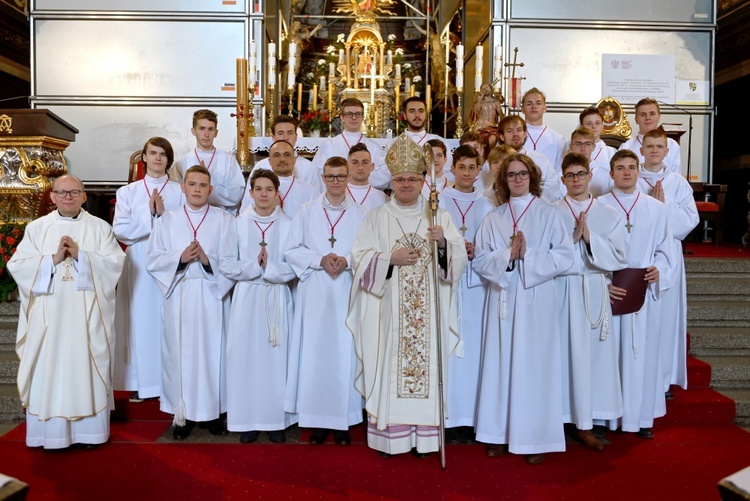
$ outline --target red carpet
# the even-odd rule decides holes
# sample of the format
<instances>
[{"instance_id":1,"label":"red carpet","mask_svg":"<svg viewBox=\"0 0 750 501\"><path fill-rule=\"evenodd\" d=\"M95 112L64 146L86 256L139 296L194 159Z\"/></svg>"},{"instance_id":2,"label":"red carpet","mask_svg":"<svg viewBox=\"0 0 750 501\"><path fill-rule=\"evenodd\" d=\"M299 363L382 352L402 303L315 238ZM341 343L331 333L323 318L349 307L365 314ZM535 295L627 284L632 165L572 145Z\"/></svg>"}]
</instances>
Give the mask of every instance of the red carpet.
<instances>
[{"instance_id":1,"label":"red carpet","mask_svg":"<svg viewBox=\"0 0 750 501\"><path fill-rule=\"evenodd\" d=\"M685 249L692 252L692 254L686 254L685 258L697 257L698 258L726 258L745 259L750 258L750 249L744 250L740 244L726 243L716 246L709 244L686 242Z\"/></svg>"}]
</instances>

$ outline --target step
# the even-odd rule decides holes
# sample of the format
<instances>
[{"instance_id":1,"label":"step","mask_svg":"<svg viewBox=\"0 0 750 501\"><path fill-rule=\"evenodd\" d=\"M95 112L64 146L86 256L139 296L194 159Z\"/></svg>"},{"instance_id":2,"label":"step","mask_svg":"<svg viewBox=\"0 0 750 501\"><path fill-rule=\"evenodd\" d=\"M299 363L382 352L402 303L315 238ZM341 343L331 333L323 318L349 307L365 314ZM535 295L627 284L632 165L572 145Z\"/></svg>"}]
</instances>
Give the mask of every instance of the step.
<instances>
[{"instance_id":1,"label":"step","mask_svg":"<svg viewBox=\"0 0 750 501\"><path fill-rule=\"evenodd\" d=\"M736 412L735 423L740 426L750 426L750 390L746 389L737 389L735 390L720 390L719 393L733 400L735 403Z\"/></svg>"},{"instance_id":2,"label":"step","mask_svg":"<svg viewBox=\"0 0 750 501\"><path fill-rule=\"evenodd\" d=\"M750 327L714 327L705 326L703 327L690 327L689 332L691 341L690 354L694 356L750 356Z\"/></svg>"},{"instance_id":3,"label":"step","mask_svg":"<svg viewBox=\"0 0 750 501\"><path fill-rule=\"evenodd\" d=\"M20 308L20 301L13 301L11 302L0 302L0 321L5 322L16 322L18 319Z\"/></svg>"},{"instance_id":4,"label":"step","mask_svg":"<svg viewBox=\"0 0 750 501\"><path fill-rule=\"evenodd\" d=\"M688 356L687 361L688 385L690 389L709 389L711 386L711 366L708 364L692 356Z\"/></svg>"},{"instance_id":5,"label":"step","mask_svg":"<svg viewBox=\"0 0 750 501\"><path fill-rule=\"evenodd\" d=\"M737 278L750 278L750 259L712 258L689 258L685 260L686 275L691 276L700 277L702 274L709 278L718 274L731 274Z\"/></svg>"},{"instance_id":6,"label":"step","mask_svg":"<svg viewBox=\"0 0 750 501\"><path fill-rule=\"evenodd\" d=\"M735 327L750 326L750 302L736 301L693 301L688 304L687 319L688 317L688 327L716 326L719 327Z\"/></svg>"},{"instance_id":7,"label":"step","mask_svg":"<svg viewBox=\"0 0 750 501\"><path fill-rule=\"evenodd\" d=\"M21 402L19 398L16 383L12 384L0 384L0 420L23 420L25 416Z\"/></svg>"},{"instance_id":8,"label":"step","mask_svg":"<svg viewBox=\"0 0 750 501\"><path fill-rule=\"evenodd\" d=\"M17 330L17 322L12 322L0 321L0 350L14 350L15 346Z\"/></svg>"},{"instance_id":9,"label":"step","mask_svg":"<svg viewBox=\"0 0 750 501\"><path fill-rule=\"evenodd\" d=\"M11 351L0 351L0 384L12 384L16 382L18 371L19 361L15 352Z\"/></svg>"},{"instance_id":10,"label":"step","mask_svg":"<svg viewBox=\"0 0 750 501\"><path fill-rule=\"evenodd\" d=\"M708 388L702 389L692 389L684 390L673 387L671 391L675 398L667 401L667 414L658 420L659 423L691 423L714 424L730 424L734 421L736 412L736 405L731 398Z\"/></svg>"},{"instance_id":11,"label":"step","mask_svg":"<svg viewBox=\"0 0 750 501\"><path fill-rule=\"evenodd\" d=\"M688 301L720 300L745 301L750 301L750 278L738 279L734 278L718 279L714 277L700 278L695 278L689 277L687 281L687 295Z\"/></svg>"},{"instance_id":12,"label":"step","mask_svg":"<svg viewBox=\"0 0 750 501\"><path fill-rule=\"evenodd\" d=\"M702 356L697 358L711 366L711 383L713 388L721 390L730 389L750 389L750 357L732 356Z\"/></svg>"}]
</instances>

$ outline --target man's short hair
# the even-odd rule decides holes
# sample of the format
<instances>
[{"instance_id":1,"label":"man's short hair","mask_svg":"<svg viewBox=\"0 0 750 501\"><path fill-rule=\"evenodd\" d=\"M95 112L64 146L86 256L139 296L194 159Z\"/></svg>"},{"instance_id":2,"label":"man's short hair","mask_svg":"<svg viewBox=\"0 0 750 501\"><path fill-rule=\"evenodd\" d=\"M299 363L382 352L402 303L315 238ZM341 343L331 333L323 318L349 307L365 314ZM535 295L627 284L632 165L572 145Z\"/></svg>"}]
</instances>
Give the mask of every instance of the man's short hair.
<instances>
[{"instance_id":1,"label":"man's short hair","mask_svg":"<svg viewBox=\"0 0 750 501\"><path fill-rule=\"evenodd\" d=\"M158 137L153 137L146 141L142 150L142 160L145 166L146 164L146 151L149 144L164 149L167 156L167 163L166 172L169 172L174 160L174 153L173 148L170 142L166 139L162 137Z\"/></svg>"},{"instance_id":2,"label":"man's short hair","mask_svg":"<svg viewBox=\"0 0 750 501\"><path fill-rule=\"evenodd\" d=\"M279 143L283 143L287 144L294 152L294 146L290 145L292 144L287 141L282 139L278 140L276 140L269 146L268 150L269 154L270 154L271 149Z\"/></svg>"},{"instance_id":3,"label":"man's short hair","mask_svg":"<svg viewBox=\"0 0 750 501\"><path fill-rule=\"evenodd\" d=\"M594 142L595 136L593 131L585 127L577 127L571 134L571 143L574 137L584 137Z\"/></svg>"},{"instance_id":4,"label":"man's short hair","mask_svg":"<svg viewBox=\"0 0 750 501\"><path fill-rule=\"evenodd\" d=\"M352 97L342 100L341 103L340 108L343 112L344 108L349 107L357 107L363 110L364 112L364 105L361 100L360 100L356 98L350 98Z\"/></svg>"},{"instance_id":5,"label":"man's short hair","mask_svg":"<svg viewBox=\"0 0 750 501\"><path fill-rule=\"evenodd\" d=\"M476 149L472 146L467 144L462 144L453 151L452 159L453 161L453 166L455 166L459 160L465 158L469 158L477 160L479 159L479 154Z\"/></svg>"},{"instance_id":6,"label":"man's short hair","mask_svg":"<svg viewBox=\"0 0 750 501\"><path fill-rule=\"evenodd\" d=\"M292 124L295 130L297 129L298 123L297 119L290 115L278 115L273 121L271 128L272 134L276 134L276 125L283 123L287 123Z\"/></svg>"},{"instance_id":7,"label":"man's short hair","mask_svg":"<svg viewBox=\"0 0 750 501\"><path fill-rule=\"evenodd\" d=\"M634 159L637 165L639 165L640 161L639 157L633 151L626 149L622 149L615 152L610 161L610 172L614 172L614 166L616 162L624 158L629 158Z\"/></svg>"},{"instance_id":8,"label":"man's short hair","mask_svg":"<svg viewBox=\"0 0 750 501\"><path fill-rule=\"evenodd\" d=\"M537 88L536 87L532 87L532 88L525 92L522 97L521 102L523 104L528 96L532 94L539 94L542 98L543 101L546 105L546 97L544 93Z\"/></svg>"},{"instance_id":9,"label":"man's short hair","mask_svg":"<svg viewBox=\"0 0 750 501\"><path fill-rule=\"evenodd\" d=\"M354 145L350 147L348 154L348 156L350 156L355 153L360 152L366 152L370 153L368 148L365 143L361 142Z\"/></svg>"},{"instance_id":10,"label":"man's short hair","mask_svg":"<svg viewBox=\"0 0 750 501\"><path fill-rule=\"evenodd\" d=\"M425 142L427 144L434 148L436 147L441 149L445 157L446 155L447 157L447 150L446 146L444 142L438 139L431 139Z\"/></svg>"},{"instance_id":11,"label":"man's short hair","mask_svg":"<svg viewBox=\"0 0 750 501\"><path fill-rule=\"evenodd\" d=\"M583 121L587 116L595 114L599 116L603 122L604 118L602 112L595 106L590 106L583 109L579 115L579 124L583 125Z\"/></svg>"},{"instance_id":12,"label":"man's short hair","mask_svg":"<svg viewBox=\"0 0 750 501\"><path fill-rule=\"evenodd\" d=\"M278 177L272 170L259 168L251 174L250 181L250 186L253 190L257 179L264 178L271 180L276 191L278 191L280 187L280 182Z\"/></svg>"},{"instance_id":13,"label":"man's short hair","mask_svg":"<svg viewBox=\"0 0 750 501\"><path fill-rule=\"evenodd\" d=\"M483 145L483 140L480 134L476 132L470 131L465 133L460 137L459 142L460 145L463 145L469 142L476 142Z\"/></svg>"},{"instance_id":14,"label":"man's short hair","mask_svg":"<svg viewBox=\"0 0 750 501\"><path fill-rule=\"evenodd\" d=\"M514 148L506 144L497 144L489 153L487 157L487 162L491 164L491 163L499 160L502 160L506 157L512 154L516 154L517 152Z\"/></svg>"},{"instance_id":15,"label":"man's short hair","mask_svg":"<svg viewBox=\"0 0 750 501\"><path fill-rule=\"evenodd\" d=\"M211 174L207 168L202 165L198 165L194 165L187 169L183 178L183 182L185 182L190 174L194 173L203 174L209 177L209 185L211 181Z\"/></svg>"},{"instance_id":16,"label":"man's short hair","mask_svg":"<svg viewBox=\"0 0 750 501\"><path fill-rule=\"evenodd\" d=\"M218 118L216 113L211 110L207 109L200 109L194 112L193 117L192 126L195 127L199 119L204 119L208 120L212 122L218 127Z\"/></svg>"},{"instance_id":17,"label":"man's short hair","mask_svg":"<svg viewBox=\"0 0 750 501\"><path fill-rule=\"evenodd\" d=\"M647 97L640 100L636 103L635 110L636 115L637 115L639 107L648 105L652 105L656 106L657 112L661 115L659 103L655 99Z\"/></svg>"},{"instance_id":18,"label":"man's short hair","mask_svg":"<svg viewBox=\"0 0 750 501\"><path fill-rule=\"evenodd\" d=\"M656 128L644 134L643 140L645 141L646 138L659 139L664 139L665 143L668 143L668 137L665 132L661 129L660 128Z\"/></svg>"},{"instance_id":19,"label":"man's short hair","mask_svg":"<svg viewBox=\"0 0 750 501\"><path fill-rule=\"evenodd\" d=\"M501 203L509 202L510 192L506 177L507 170L511 162L518 161L525 165L529 173L529 190L531 194L537 197L541 197L541 171L530 157L517 153L508 156L504 159L499 170L494 184L494 188L496 196Z\"/></svg>"},{"instance_id":20,"label":"man's short hair","mask_svg":"<svg viewBox=\"0 0 750 501\"><path fill-rule=\"evenodd\" d=\"M561 172L564 174L567 169L576 166L580 166L585 168L588 173L590 170L590 163L588 159L583 155L579 153L572 153L572 152L565 155L562 161L562 165Z\"/></svg>"},{"instance_id":21,"label":"man's short hair","mask_svg":"<svg viewBox=\"0 0 750 501\"><path fill-rule=\"evenodd\" d=\"M502 118L498 124L498 130L500 134L504 134L504 130L509 126L515 123L518 123L522 125L525 132L527 130L526 123L524 119L518 115L508 115Z\"/></svg>"},{"instance_id":22,"label":"man's short hair","mask_svg":"<svg viewBox=\"0 0 750 501\"><path fill-rule=\"evenodd\" d=\"M407 107L410 103L417 102L421 103L426 106L426 102L425 98L417 96L412 96L403 101L401 107L401 111L405 113L407 109Z\"/></svg>"},{"instance_id":23,"label":"man's short hair","mask_svg":"<svg viewBox=\"0 0 750 501\"><path fill-rule=\"evenodd\" d=\"M338 156L334 156L327 159L324 164L323 169L324 174L326 167L334 168L339 167L345 167L348 175L349 171L348 164L347 160L342 157Z\"/></svg>"}]
</instances>

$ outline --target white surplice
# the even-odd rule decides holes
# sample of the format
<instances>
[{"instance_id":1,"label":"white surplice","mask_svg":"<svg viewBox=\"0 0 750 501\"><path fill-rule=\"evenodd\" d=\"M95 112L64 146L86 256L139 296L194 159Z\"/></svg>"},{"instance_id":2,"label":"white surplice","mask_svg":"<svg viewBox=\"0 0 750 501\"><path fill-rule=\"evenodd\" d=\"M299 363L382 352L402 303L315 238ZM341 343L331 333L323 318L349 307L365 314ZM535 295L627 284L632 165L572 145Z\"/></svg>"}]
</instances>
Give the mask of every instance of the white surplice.
<instances>
[{"instance_id":1,"label":"white surplice","mask_svg":"<svg viewBox=\"0 0 750 501\"><path fill-rule=\"evenodd\" d=\"M439 208L437 215L438 225L442 226L447 243L438 284L440 307L439 318L436 312L435 288L432 259L432 245L429 241L427 227L431 225L432 217L427 203L421 197L413 207L402 206L394 199L367 214L357 235L352 253L356 270L351 293L347 323L354 336L358 362L356 388L365 398L365 406L368 416L368 445L372 448L390 454L406 453L416 446L418 452L438 451L439 400L438 396L437 319L440 325L444 381L448 380L448 358L459 342L455 311L452 302L453 291L461 277L467 261L465 243L447 212ZM411 266L390 266L391 254L404 246L416 249L420 260Z\"/></svg>"},{"instance_id":2,"label":"white surplice","mask_svg":"<svg viewBox=\"0 0 750 501\"><path fill-rule=\"evenodd\" d=\"M574 246L574 266L555 278L558 300L562 349L563 417L566 423L574 423L579 430L590 430L593 426L593 419L609 420L622 417L622 402L617 339L612 333L612 315L608 289L608 273L628 266L625 251L625 228L618 211L591 198L581 202L566 197L556 203L571 240L581 212L586 212L586 222L590 236L588 246L582 238Z\"/></svg>"},{"instance_id":3,"label":"white surplice","mask_svg":"<svg viewBox=\"0 0 750 501\"><path fill-rule=\"evenodd\" d=\"M241 200L245 184L245 179L234 154L215 147L213 151L204 151L196 147L176 160L170 170L170 179L182 183L184 178L184 174L191 166L203 164L210 171L213 190L208 199L208 203L213 206L222 208L234 215Z\"/></svg>"},{"instance_id":4,"label":"white surplice","mask_svg":"<svg viewBox=\"0 0 750 501\"><path fill-rule=\"evenodd\" d=\"M675 266L671 271L671 276L663 276L671 285L660 300L662 304L661 322L662 336L660 350L660 355L664 378L665 392L672 383L687 389L687 309L685 268L681 241L699 224L699 217L691 186L681 174L669 171L663 166L659 172L651 172L641 167L637 189L648 196L658 180L662 180L667 210L667 221L672 238L669 248Z\"/></svg>"},{"instance_id":5,"label":"white surplice","mask_svg":"<svg viewBox=\"0 0 750 501\"><path fill-rule=\"evenodd\" d=\"M220 265L222 274L237 282L233 293L228 325L226 365L227 379L227 426L230 431L281 430L297 422L297 416L284 411L293 306L289 283L296 276L283 257L288 242L291 220L277 207L270 216L261 216L251 207L235 219L226 234L222 243ZM258 262L258 257L263 245L269 257L264 269Z\"/></svg>"},{"instance_id":6,"label":"white surplice","mask_svg":"<svg viewBox=\"0 0 750 501\"><path fill-rule=\"evenodd\" d=\"M316 187L299 179L292 175L292 176L279 177L280 185L278 191L279 200L278 202L281 208L288 217L293 218L302 205L315 199L319 196L319 192ZM238 213L241 214L255 204L249 193L249 184L248 189L245 193Z\"/></svg>"},{"instance_id":7,"label":"white surplice","mask_svg":"<svg viewBox=\"0 0 750 501\"><path fill-rule=\"evenodd\" d=\"M607 145L600 139L596 144L590 159L590 170L592 174L592 178L589 184L589 193L596 198L610 192L615 184L610 175L610 161L616 150L612 147Z\"/></svg>"},{"instance_id":8,"label":"white surplice","mask_svg":"<svg viewBox=\"0 0 750 501\"><path fill-rule=\"evenodd\" d=\"M449 181L445 174L442 176L437 178L435 182L436 188L438 195L448 188L453 186L453 182ZM429 173L425 178L421 188L421 194L425 199L429 200L431 192L431 178Z\"/></svg>"},{"instance_id":9,"label":"white surplice","mask_svg":"<svg viewBox=\"0 0 750 501\"><path fill-rule=\"evenodd\" d=\"M626 234L626 253L628 260L628 268L646 268L653 266L660 270L660 280L648 286L643 307L636 313L613 316L613 334L618 338L623 398L623 415L619 422L623 431L637 432L642 428L652 428L654 418L663 416L666 412L662 374L659 361L661 298L670 285L667 281L670 268L674 266L669 251L670 239L667 222L667 210L664 204L637 191L627 194L614 188L609 194L600 197L598 201L615 208L627 225L626 211L631 211L629 221L632 227ZM610 428L616 428L616 423L610 422Z\"/></svg>"},{"instance_id":10,"label":"white surplice","mask_svg":"<svg viewBox=\"0 0 750 501\"><path fill-rule=\"evenodd\" d=\"M518 454L533 454L565 450L560 377L561 359L559 320L556 314L557 298L554 278L567 270L573 263L573 245L557 208L529 195L512 197L510 201L489 213L480 226L475 239L474 271L490 283L484 315L485 329L476 430L477 441L507 445L510 452ZM513 217L526 239L526 251L523 259L510 260ZM508 206L512 204L513 216Z\"/></svg>"},{"instance_id":11,"label":"white surplice","mask_svg":"<svg viewBox=\"0 0 750 501\"><path fill-rule=\"evenodd\" d=\"M565 151L566 142L562 135L545 125L536 126L526 123L526 140L524 146L526 150L540 153L545 156L558 176L561 176L561 167L563 155Z\"/></svg>"},{"instance_id":12,"label":"white surplice","mask_svg":"<svg viewBox=\"0 0 750 501\"><path fill-rule=\"evenodd\" d=\"M95 444L107 442L109 435L109 413L114 407L111 358L115 340L115 288L126 259L108 223L82 210L75 218L64 217L55 211L30 223L7 266L18 286L21 302L16 342L16 352L20 360L17 379L19 395L27 414L27 445L31 447L63 448L75 443ZM54 266L52 256L57 252L61 237L68 235L79 245L78 260L68 258Z\"/></svg>"},{"instance_id":13,"label":"white surplice","mask_svg":"<svg viewBox=\"0 0 750 501\"><path fill-rule=\"evenodd\" d=\"M375 188L371 184L363 185L358 185L348 184L347 191L347 197L366 210L372 210L384 204L388 201L388 196L382 191Z\"/></svg>"},{"instance_id":14,"label":"white surplice","mask_svg":"<svg viewBox=\"0 0 750 501\"><path fill-rule=\"evenodd\" d=\"M485 283L473 269L472 260L468 264L460 280L460 285L455 290L453 301L456 306L458 327L461 340L459 348L452 353L448 362L447 399L447 410L446 427L474 426L478 393L480 364L483 339L482 335L483 327L482 317L486 294ZM475 189L472 193L463 193L450 186L439 195L439 206L448 212L466 242L473 242L478 228L486 215L494 209L494 204L479 191Z\"/></svg>"},{"instance_id":15,"label":"white surplice","mask_svg":"<svg viewBox=\"0 0 750 501\"><path fill-rule=\"evenodd\" d=\"M367 137L365 133L344 131L340 134L322 141L312 161L312 163L319 177L323 175L323 168L326 161L330 158L336 156L348 159L349 151L351 147L359 143L365 143L371 156L371 160L374 167L369 179L370 184L379 189L385 189L389 187L391 176L389 171L385 163L385 154L382 147Z\"/></svg>"},{"instance_id":16,"label":"white surplice","mask_svg":"<svg viewBox=\"0 0 750 501\"><path fill-rule=\"evenodd\" d=\"M219 260L220 246L233 218L228 212L214 207L205 206L196 211L186 206L166 213L155 224L149 241L147 269L154 278L165 297L163 311L164 330L162 340L162 393L160 407L163 412L175 414L175 424L180 424L183 407L185 419L195 421L209 421L218 418L219 414L226 411L225 350L226 322L230 305L229 294L234 282L220 273ZM184 265L180 264L181 255L194 239L198 241L209 259L210 271L196 260Z\"/></svg>"},{"instance_id":17,"label":"white surplice","mask_svg":"<svg viewBox=\"0 0 750 501\"><path fill-rule=\"evenodd\" d=\"M352 260L351 251L355 236L366 211L345 197L341 205L333 207L324 194L304 206L292 220L289 244L284 256L299 279L293 323L285 411L299 414L299 426L343 430L362 421L362 397L354 390L355 358L353 339L345 323L348 307L348 295L352 281ZM346 268L334 278L321 267L321 259L331 253L344 257L347 262Z\"/></svg>"},{"instance_id":18,"label":"white surplice","mask_svg":"<svg viewBox=\"0 0 750 501\"><path fill-rule=\"evenodd\" d=\"M293 174L296 178L306 182L316 190L316 196L325 191L325 186L320 175L310 160L295 153L295 165ZM258 161L255 165L247 179L245 190L246 194L250 187L250 180L254 172L260 169L272 170L270 163L267 157ZM245 197L243 198L243 207L246 203Z\"/></svg>"},{"instance_id":19,"label":"white surplice","mask_svg":"<svg viewBox=\"0 0 750 501\"><path fill-rule=\"evenodd\" d=\"M160 320L164 297L156 283L146 270L148 240L156 217L151 215L149 200L155 188L161 194L166 212L184 205L184 196L179 184L168 180L167 175L157 179L147 175L142 179L117 189L113 228L116 238L127 246L125 264L118 288L115 320L118 334L115 349L113 386L116 390L137 391L140 398L159 397L161 392L161 352L162 324Z\"/></svg>"},{"instance_id":20,"label":"white surplice","mask_svg":"<svg viewBox=\"0 0 750 501\"><path fill-rule=\"evenodd\" d=\"M547 202L552 203L562 198L566 193L566 189L563 184L559 173L553 167L545 155L539 152L523 148L519 153L529 156L540 169L541 173L541 184L542 192L541 199Z\"/></svg>"},{"instance_id":21,"label":"white surplice","mask_svg":"<svg viewBox=\"0 0 750 501\"><path fill-rule=\"evenodd\" d=\"M669 171L682 174L681 154L680 145L674 140L670 138L667 138L667 146L669 151L664 161ZM637 134L637 135L626 141L620 146L619 150L627 149L632 151L639 157L639 164L643 164L645 159L640 150L641 150L643 139L643 134Z\"/></svg>"},{"instance_id":22,"label":"white surplice","mask_svg":"<svg viewBox=\"0 0 750 501\"><path fill-rule=\"evenodd\" d=\"M445 176L451 183L455 180L453 175L449 170L452 163L452 151L447 146L445 139L439 135L426 132L424 129L417 132L413 132L406 130L401 133L404 134L414 141L421 149L431 140L438 140L446 144L446 149Z\"/></svg>"}]
</instances>

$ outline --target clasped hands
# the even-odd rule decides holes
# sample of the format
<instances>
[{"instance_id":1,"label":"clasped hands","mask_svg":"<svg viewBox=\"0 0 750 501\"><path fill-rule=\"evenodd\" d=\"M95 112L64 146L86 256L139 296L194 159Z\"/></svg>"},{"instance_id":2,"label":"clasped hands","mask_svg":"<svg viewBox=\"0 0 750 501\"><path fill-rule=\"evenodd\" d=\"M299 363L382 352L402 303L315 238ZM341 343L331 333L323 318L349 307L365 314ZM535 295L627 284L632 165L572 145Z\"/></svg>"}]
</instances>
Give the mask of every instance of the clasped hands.
<instances>
[{"instance_id":1,"label":"clasped hands","mask_svg":"<svg viewBox=\"0 0 750 501\"><path fill-rule=\"evenodd\" d=\"M328 253L330 254L324 256L321 260L320 265L330 276L335 278L339 274L346 269L348 263L345 257L337 255L333 253Z\"/></svg>"},{"instance_id":2,"label":"clasped hands","mask_svg":"<svg viewBox=\"0 0 750 501\"><path fill-rule=\"evenodd\" d=\"M165 211L164 205L162 197L155 188L149 199L148 205L152 216L157 215L161 216Z\"/></svg>"},{"instance_id":3,"label":"clasped hands","mask_svg":"<svg viewBox=\"0 0 750 501\"><path fill-rule=\"evenodd\" d=\"M181 255L180 262L186 264L191 262L197 259L202 265L207 266L209 265L209 261L207 256L198 241L194 240L185 248Z\"/></svg>"},{"instance_id":4,"label":"clasped hands","mask_svg":"<svg viewBox=\"0 0 750 501\"><path fill-rule=\"evenodd\" d=\"M78 244L74 241L72 237L66 235L61 238L57 251L52 257L54 265L56 265L69 257L77 261L78 260L79 248Z\"/></svg>"}]
</instances>

